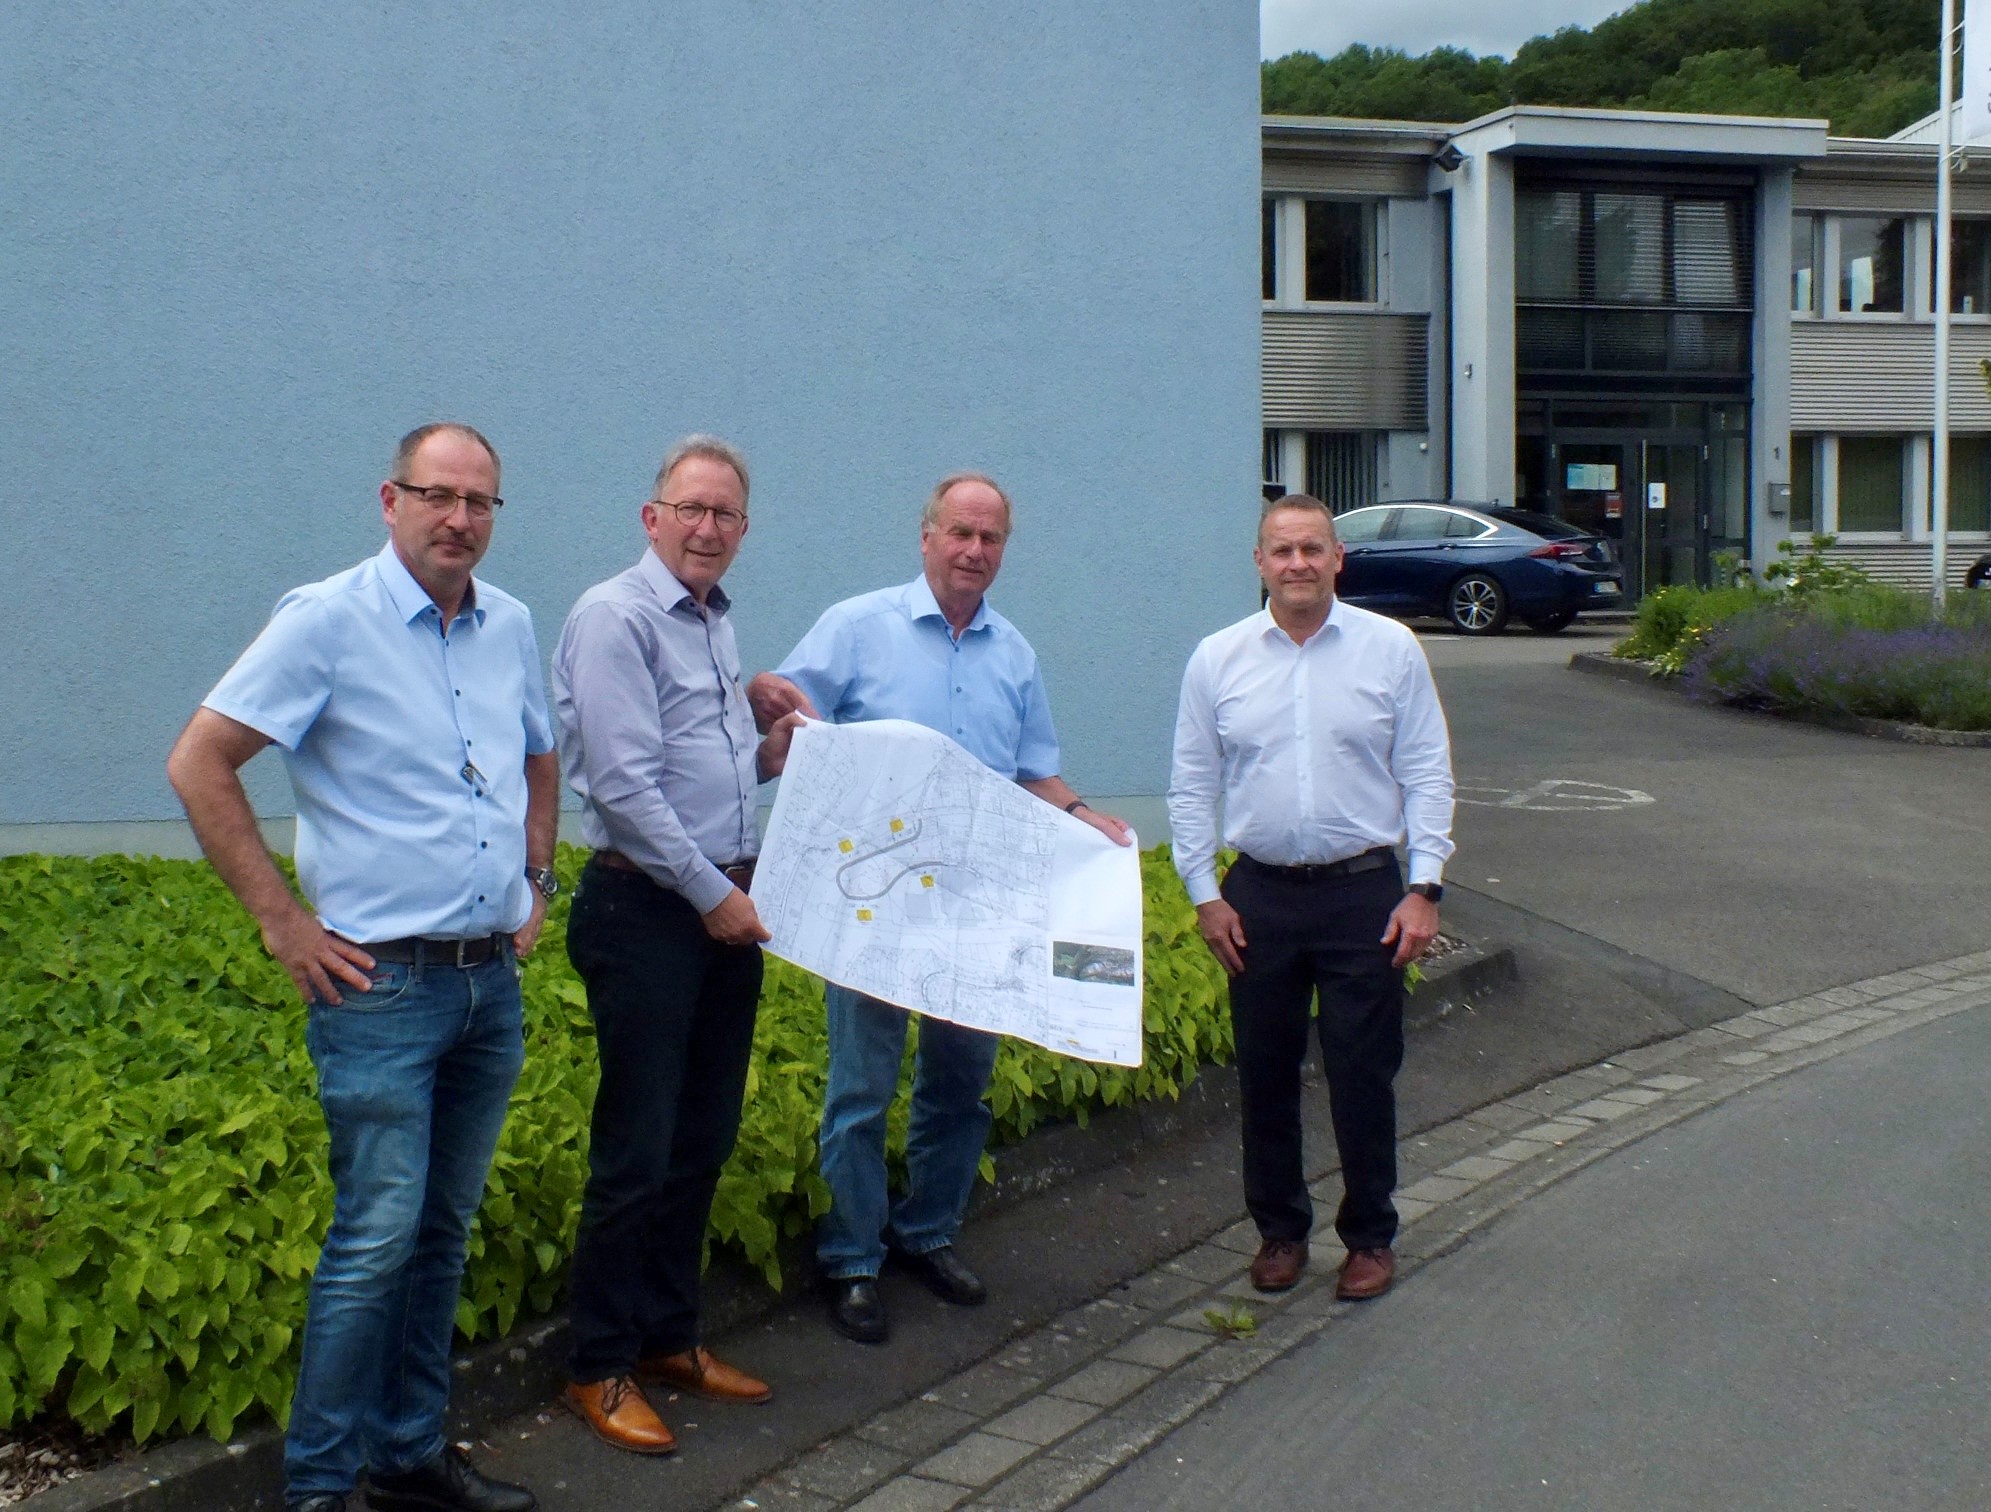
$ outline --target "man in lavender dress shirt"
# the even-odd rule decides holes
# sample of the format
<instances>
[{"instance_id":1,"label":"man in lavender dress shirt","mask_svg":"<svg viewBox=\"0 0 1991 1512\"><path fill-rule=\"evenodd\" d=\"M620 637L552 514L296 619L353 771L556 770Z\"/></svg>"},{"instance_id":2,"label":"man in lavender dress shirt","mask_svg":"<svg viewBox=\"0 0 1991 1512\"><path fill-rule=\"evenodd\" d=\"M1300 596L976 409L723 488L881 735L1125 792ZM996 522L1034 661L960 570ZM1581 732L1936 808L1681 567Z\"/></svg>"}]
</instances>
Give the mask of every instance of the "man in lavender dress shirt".
<instances>
[{"instance_id":1,"label":"man in lavender dress shirt","mask_svg":"<svg viewBox=\"0 0 1991 1512\"><path fill-rule=\"evenodd\" d=\"M594 852L580 880L567 943L596 1025L602 1076L592 1117L590 1167L571 1277L573 1340L566 1404L607 1444L637 1453L670 1453L676 1441L641 1391L650 1384L726 1402L765 1402L771 1389L703 1348L698 1318L702 1247L716 1182L737 1135L762 976L760 942L769 938L747 893L758 848L756 785L780 773L796 717L780 721L760 739L742 687L730 600L719 585L747 533L748 468L737 450L713 436L690 436L672 449L640 514L650 545L635 566L583 594L566 621L553 661L554 710L564 776L582 800L581 833Z\"/></svg>"}]
</instances>

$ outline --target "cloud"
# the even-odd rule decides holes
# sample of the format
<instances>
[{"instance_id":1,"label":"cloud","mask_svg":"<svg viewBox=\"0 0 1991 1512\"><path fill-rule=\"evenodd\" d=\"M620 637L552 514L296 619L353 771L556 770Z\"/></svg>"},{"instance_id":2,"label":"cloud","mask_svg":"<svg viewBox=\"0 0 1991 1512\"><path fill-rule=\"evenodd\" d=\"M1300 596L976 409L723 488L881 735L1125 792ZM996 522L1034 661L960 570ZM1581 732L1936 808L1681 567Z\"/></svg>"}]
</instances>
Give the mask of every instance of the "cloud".
<instances>
[{"instance_id":1,"label":"cloud","mask_svg":"<svg viewBox=\"0 0 1991 1512\"><path fill-rule=\"evenodd\" d=\"M1383 8L1356 5L1347 0L1261 0L1261 56L1272 59L1302 48L1329 57L1354 43L1396 48L1417 55L1439 46L1456 46L1482 56L1493 53L1510 57L1523 41L1568 25L1589 26L1626 7L1626 0L1509 0L1509 4L1462 7L1453 0L1402 0Z\"/></svg>"}]
</instances>

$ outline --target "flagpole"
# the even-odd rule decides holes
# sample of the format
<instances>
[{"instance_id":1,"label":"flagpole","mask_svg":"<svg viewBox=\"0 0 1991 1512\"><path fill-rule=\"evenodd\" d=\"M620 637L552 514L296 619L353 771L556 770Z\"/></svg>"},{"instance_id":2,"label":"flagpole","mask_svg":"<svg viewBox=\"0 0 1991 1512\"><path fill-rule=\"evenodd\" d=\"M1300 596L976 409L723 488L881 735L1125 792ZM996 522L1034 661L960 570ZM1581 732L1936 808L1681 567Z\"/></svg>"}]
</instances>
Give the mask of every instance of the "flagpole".
<instances>
[{"instance_id":1,"label":"flagpole","mask_svg":"<svg viewBox=\"0 0 1991 1512\"><path fill-rule=\"evenodd\" d=\"M1932 607L1939 616L1945 607L1949 510L1949 363L1952 286L1952 220L1951 171L1955 0L1942 0L1939 100L1939 163L1937 185L1936 274L1934 296L1934 379L1931 524Z\"/></svg>"}]
</instances>

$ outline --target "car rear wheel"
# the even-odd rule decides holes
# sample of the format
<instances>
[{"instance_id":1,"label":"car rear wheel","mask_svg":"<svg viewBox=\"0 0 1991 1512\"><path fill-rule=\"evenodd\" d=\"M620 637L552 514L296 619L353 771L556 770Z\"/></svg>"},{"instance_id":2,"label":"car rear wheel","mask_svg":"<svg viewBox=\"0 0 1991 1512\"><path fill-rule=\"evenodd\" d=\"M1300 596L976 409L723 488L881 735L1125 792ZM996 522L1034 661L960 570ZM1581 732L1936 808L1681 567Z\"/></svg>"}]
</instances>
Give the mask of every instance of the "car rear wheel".
<instances>
[{"instance_id":1,"label":"car rear wheel","mask_svg":"<svg viewBox=\"0 0 1991 1512\"><path fill-rule=\"evenodd\" d=\"M1573 610L1565 610L1550 615L1531 618L1527 621L1531 629L1539 633L1548 634L1557 633L1568 627L1574 620L1577 613Z\"/></svg>"},{"instance_id":2,"label":"car rear wheel","mask_svg":"<svg viewBox=\"0 0 1991 1512\"><path fill-rule=\"evenodd\" d=\"M1467 573L1451 586L1445 601L1446 616L1454 629L1462 634L1481 635L1496 633L1505 625L1509 610L1507 594L1498 581L1486 573Z\"/></svg>"}]
</instances>

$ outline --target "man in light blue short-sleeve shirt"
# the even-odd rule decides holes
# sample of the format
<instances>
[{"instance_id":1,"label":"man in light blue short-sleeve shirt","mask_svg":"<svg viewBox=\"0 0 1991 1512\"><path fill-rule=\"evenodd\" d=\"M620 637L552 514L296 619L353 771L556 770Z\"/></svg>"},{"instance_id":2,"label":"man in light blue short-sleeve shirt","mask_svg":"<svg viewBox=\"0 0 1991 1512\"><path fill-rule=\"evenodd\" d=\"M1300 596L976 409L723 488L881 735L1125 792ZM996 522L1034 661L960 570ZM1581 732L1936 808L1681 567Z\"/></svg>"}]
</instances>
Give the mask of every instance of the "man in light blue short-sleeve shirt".
<instances>
[{"instance_id":1,"label":"man in light blue short-sleeve shirt","mask_svg":"<svg viewBox=\"0 0 1991 1512\"><path fill-rule=\"evenodd\" d=\"M921 526L922 574L910 583L859 596L830 607L776 672L760 674L748 690L763 729L793 710L839 723L907 719L948 735L995 771L1126 845L1131 834L1120 820L1092 811L1059 776L1059 752L1036 655L1022 635L986 602L1012 526L1009 499L990 478L963 472L942 480L927 503ZM817 1253L833 1326L857 1342L882 1343L889 1327L875 1282L889 1248L944 1301L969 1306L985 1300L985 1287L953 1249L992 1120L984 1100L1000 1037L931 1017L922 1020L907 1142L909 1189L895 1201L887 1195L884 1140L887 1114L895 1093L909 1014L834 984L827 989L830 1066L818 1149L833 1205L818 1227Z\"/></svg>"},{"instance_id":2,"label":"man in light blue short-sleeve shirt","mask_svg":"<svg viewBox=\"0 0 1991 1512\"><path fill-rule=\"evenodd\" d=\"M528 1512L532 1494L482 1477L444 1437L454 1319L468 1235L523 1057L518 963L536 941L553 881L559 772L530 615L519 601L471 575L491 541L500 468L492 446L468 426L440 423L404 437L381 496L389 543L360 566L285 595L265 629L203 702L174 748L167 769L209 860L261 926L264 940L308 1004L307 1038L329 1134L336 1209L313 1280L285 1452L286 1505L297 1512L340 1512L363 1470L371 1508ZM298 900L263 845L238 769L270 743L281 748L296 797Z\"/></svg>"}]
</instances>

